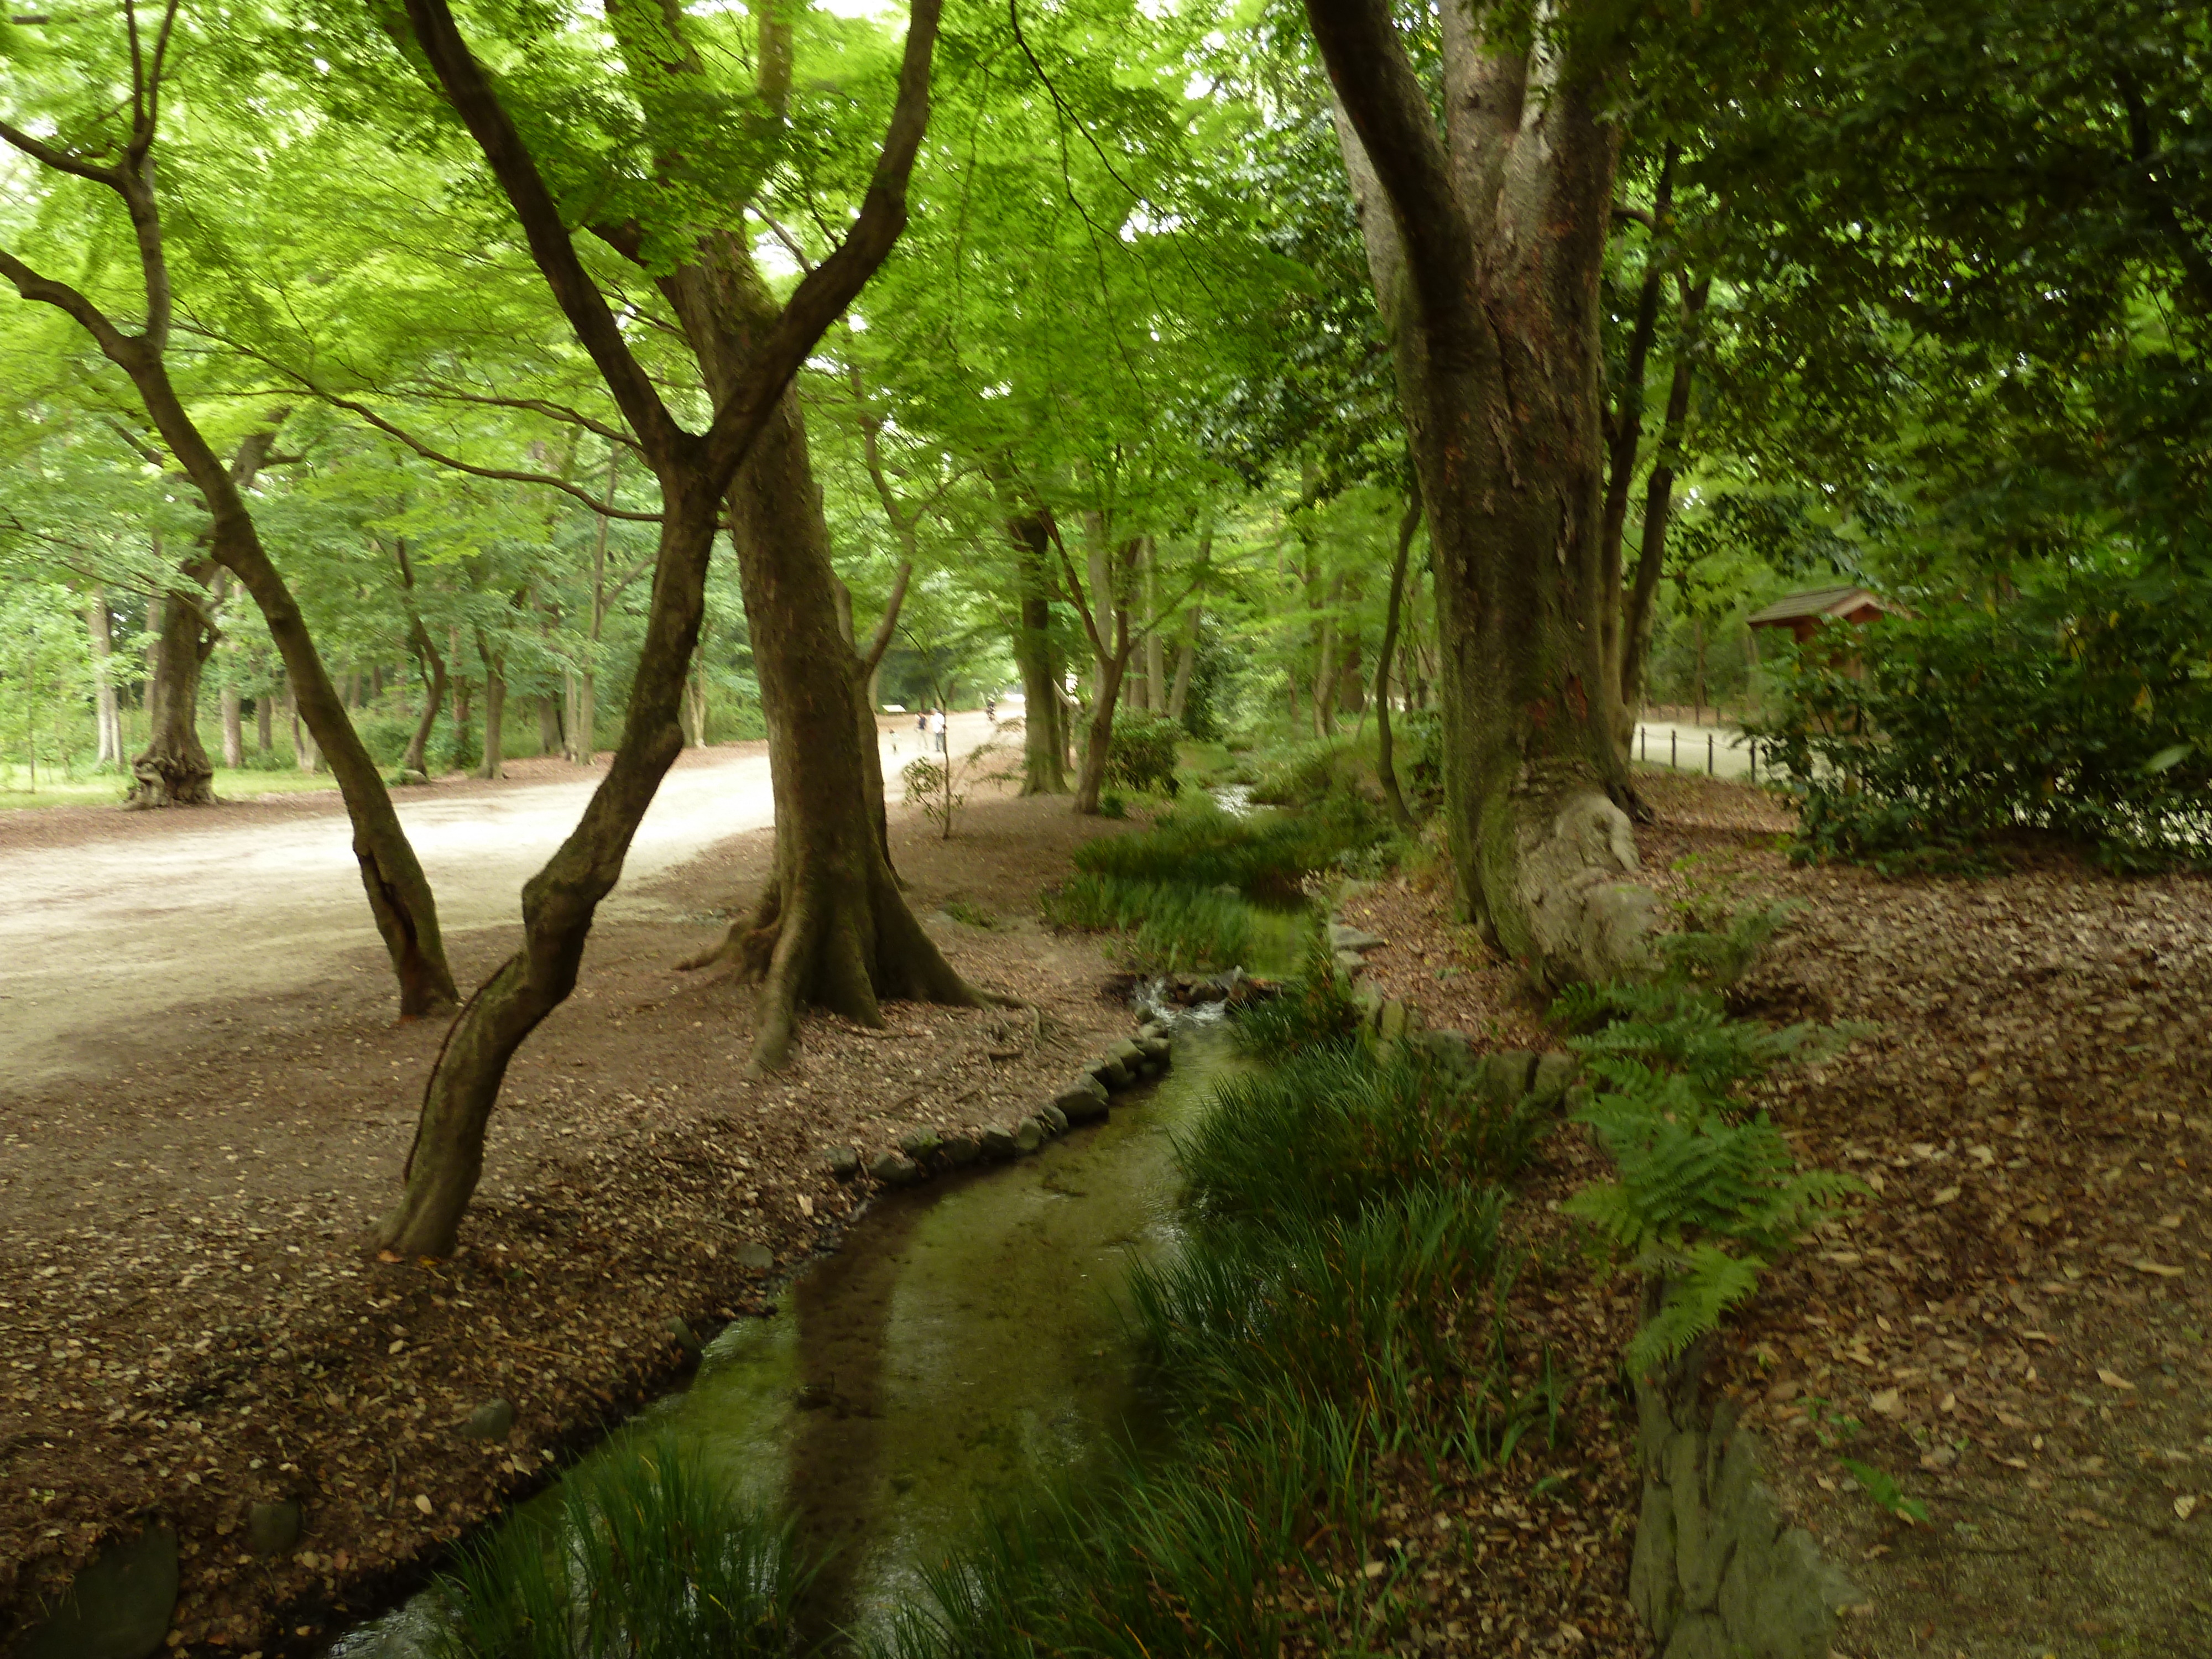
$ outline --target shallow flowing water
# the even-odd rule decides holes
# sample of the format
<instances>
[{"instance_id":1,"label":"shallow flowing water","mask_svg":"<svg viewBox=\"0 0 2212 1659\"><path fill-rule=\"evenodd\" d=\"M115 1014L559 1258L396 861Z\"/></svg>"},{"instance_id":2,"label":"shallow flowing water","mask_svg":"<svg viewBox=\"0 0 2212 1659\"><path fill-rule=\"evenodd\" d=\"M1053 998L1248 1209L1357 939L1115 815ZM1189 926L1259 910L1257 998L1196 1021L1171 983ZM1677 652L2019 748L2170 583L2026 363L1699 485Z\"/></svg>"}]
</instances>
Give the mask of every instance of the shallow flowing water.
<instances>
[{"instance_id":1,"label":"shallow flowing water","mask_svg":"<svg viewBox=\"0 0 2212 1659\"><path fill-rule=\"evenodd\" d=\"M1131 1264L1173 1248L1180 1231L1171 1137L1201 1109L1214 1084L1240 1066L1218 1022L1185 1017L1176 1031L1174 1067L1156 1085L1119 1096L1108 1121L1073 1132L1027 1159L878 1201L848 1233L842 1250L800 1271L770 1319L740 1322L711 1345L690 1389L646 1408L599 1456L639 1434L671 1437L745 1494L795 1514L805 1556L826 1562L812 1589L807 1620L817 1633L883 1632L896 1606L921 1594L921 1570L956 1547L979 1510L1083 1472L1115 1443L1146 1436L1134 1357L1118 1330L1114 1301ZM415 1659L431 1611L419 1601L350 1633L331 1650L335 1659Z\"/></svg>"}]
</instances>

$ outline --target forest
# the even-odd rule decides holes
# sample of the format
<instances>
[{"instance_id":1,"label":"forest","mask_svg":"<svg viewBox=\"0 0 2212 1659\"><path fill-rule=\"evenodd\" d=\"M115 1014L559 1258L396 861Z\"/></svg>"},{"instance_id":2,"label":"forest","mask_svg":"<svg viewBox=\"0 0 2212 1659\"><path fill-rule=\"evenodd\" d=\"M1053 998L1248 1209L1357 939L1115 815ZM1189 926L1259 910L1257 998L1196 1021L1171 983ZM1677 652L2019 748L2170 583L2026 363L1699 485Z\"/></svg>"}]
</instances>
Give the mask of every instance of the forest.
<instances>
[{"instance_id":1,"label":"forest","mask_svg":"<svg viewBox=\"0 0 2212 1659\"><path fill-rule=\"evenodd\" d=\"M1112 1090L1157 1073L1207 997L1237 1009L1214 1115L1176 1129L1191 1261L1134 1272L1133 1343L1188 1373L1167 1418L1206 1454L1264 1465L1267 1381L1225 1334L1230 1279L1335 1308L1370 1247L1432 1311L1396 1413L1465 1395L1444 1439L1346 1424L1375 1357L1297 1383L1297 1456L1367 1472L1272 1542L1146 1533L1145 1505L1203 1504L1203 1481L1000 1537L884 1652L1523 1652L1522 1640L1668 1654L1796 1654L1698 1599L1595 1569L1481 1612L1386 1594L1412 1559L1384 1520L1503 1480L1544 1413L1630 1448L1542 1491L1582 1494L1638 1561L1677 1487L1650 1410L1714 1451L1736 1418L1697 1392L1762 1400L1840 1456L1833 1425L1911 1439L1908 1478L1957 1482L1934 1429L1878 1389L1849 1416L1760 1320L1832 1268L1922 1277L1834 1314L1894 1337L2039 1316L2021 1299L2082 1278L2038 1252L2120 1188L1991 1198L1972 1270L1937 1164L2017 1170L2004 1135L2148 1139L2142 1202L2160 1297L2201 1297L2203 1188L2179 1149L2207 1131L2187 987L2212 945L2212 18L2200 7L2085 0L18 0L0 19L0 851L20 963L3 1214L26 1273L113 1170L235 1159L208 1103L234 1095L300 1143L289 1226L395 1333L518 1283L550 1207L611 1255L556 1267L507 1316L534 1323L633 1249L689 1264L655 1279L656 1358L568 1380L420 1536L398 1441L260 1589L185 1571L167 1651L319 1651L426 1573L457 1598L456 1655L553 1653L502 1597L597 1600L533 1544L438 1554L761 1309L763 1276L876 1223L868 1211L925 1175L966 1166L1004 1097L1060 1076L1135 997L1146 1048ZM746 1521L667 1448L562 1487L574 1537L665 1505L655 1526L723 1560L627 1625L562 1627L565 1653L799 1651L829 1641L811 1535ZM152 1516L191 1556L183 1455L23 1465L0 1579L27 1656L69 1573ZM1960 1652L2187 1651L2212 1606L2183 1598L2139 1627L2050 1565L2053 1620ZM1842 1565L1912 1579L1928 1506L1856 1453L1835 1468L1888 1528ZM1525 1301L1593 1251L1641 1279L1640 1301L1586 1287L1587 1328ZM1845 1237L1925 1174L1923 1221L1887 1254ZM340 1385L336 1361L286 1397L418 1401L427 1380ZM2187 1483L2161 1488L2160 1547L2203 1568ZM63 1407L0 1395L0 1468ZM1436 1343L1473 1342L1494 1283L1496 1395ZM719 1170L737 1219L686 1225L688 1170ZM121 1396L109 1431L167 1433L196 1407ZM715 1584L749 1612L637 1646ZM1261 1169L1221 1126L1312 1146L1313 1167ZM1547 1194L1510 1340L1513 1218ZM532 1115L595 1101L588 1158ZM2200 1394L2206 1318L2162 1311ZM1357 1230L1431 1228L1418 1273ZM222 871L185 872L196 833L231 836ZM1066 1565L1142 1559L1152 1574L1091 1581ZM114 927L112 960L44 959ZM1851 1607L1829 1593L1820 1626L1850 1646ZM1280 1187L1284 1213L1255 1219L1252 1194Z\"/></svg>"}]
</instances>

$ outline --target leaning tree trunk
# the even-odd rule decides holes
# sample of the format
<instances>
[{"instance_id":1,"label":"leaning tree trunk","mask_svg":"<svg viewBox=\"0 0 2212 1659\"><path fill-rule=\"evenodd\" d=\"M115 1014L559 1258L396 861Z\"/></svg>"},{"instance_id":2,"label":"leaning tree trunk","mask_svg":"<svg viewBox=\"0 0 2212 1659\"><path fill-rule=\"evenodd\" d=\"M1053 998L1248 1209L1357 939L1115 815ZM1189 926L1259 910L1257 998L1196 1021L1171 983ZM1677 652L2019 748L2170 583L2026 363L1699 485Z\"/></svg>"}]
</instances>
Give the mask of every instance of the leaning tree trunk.
<instances>
[{"instance_id":1,"label":"leaning tree trunk","mask_svg":"<svg viewBox=\"0 0 2212 1659\"><path fill-rule=\"evenodd\" d=\"M1680 310L1681 335L1672 373L1661 439L1646 484L1638 560L1626 597L1618 671L1622 710L1622 753L1626 755L1643 704L1656 597L1665 565L1665 546L1674 502L1674 485L1681 461L1693 381L1696 328L1711 289L1709 280L1684 286Z\"/></svg>"},{"instance_id":2,"label":"leaning tree trunk","mask_svg":"<svg viewBox=\"0 0 2212 1659\"><path fill-rule=\"evenodd\" d=\"M1130 653L1126 645L1113 653L1097 653L1097 694L1090 714L1073 810L1078 814L1096 814L1099 810L1104 777L1110 750L1112 727L1121 681Z\"/></svg>"},{"instance_id":3,"label":"leaning tree trunk","mask_svg":"<svg viewBox=\"0 0 2212 1659\"><path fill-rule=\"evenodd\" d=\"M1051 644L1050 587L1045 571L1049 533L1041 516L1030 514L1010 520L1006 529L1015 546L1020 609L1013 644L1024 690L1023 795L1066 793L1065 752Z\"/></svg>"},{"instance_id":4,"label":"leaning tree trunk","mask_svg":"<svg viewBox=\"0 0 2212 1659\"><path fill-rule=\"evenodd\" d=\"M1497 947L1547 983L1607 979L1645 968L1657 908L1651 894L1620 878L1638 866L1627 813L1628 772L1610 730L1615 698L1601 647L1603 467L1600 276L1611 211L1617 134L1601 117L1605 82L1625 50L1614 23L1565 1L1541 18L1539 49L1482 38L1476 11L1446 6L1439 17L1446 128L1441 134L1386 0L1306 0L1338 100L1338 129L1396 371L1431 532L1443 647L1445 779L1453 866L1470 914Z\"/></svg>"},{"instance_id":5,"label":"leaning tree trunk","mask_svg":"<svg viewBox=\"0 0 2212 1659\"><path fill-rule=\"evenodd\" d=\"M131 762L134 780L125 803L137 809L213 804L212 767L197 730L198 697L204 665L213 645L210 627L197 597L173 588L163 592L154 603L157 626L146 696L149 731L146 748ZM186 571L204 580L203 568Z\"/></svg>"},{"instance_id":6,"label":"leaning tree trunk","mask_svg":"<svg viewBox=\"0 0 2212 1659\"><path fill-rule=\"evenodd\" d=\"M445 663L418 616L410 617L410 646L416 655L427 692L425 703L402 761L402 772L427 780L427 746L442 708L447 688L447 675Z\"/></svg>"}]
</instances>

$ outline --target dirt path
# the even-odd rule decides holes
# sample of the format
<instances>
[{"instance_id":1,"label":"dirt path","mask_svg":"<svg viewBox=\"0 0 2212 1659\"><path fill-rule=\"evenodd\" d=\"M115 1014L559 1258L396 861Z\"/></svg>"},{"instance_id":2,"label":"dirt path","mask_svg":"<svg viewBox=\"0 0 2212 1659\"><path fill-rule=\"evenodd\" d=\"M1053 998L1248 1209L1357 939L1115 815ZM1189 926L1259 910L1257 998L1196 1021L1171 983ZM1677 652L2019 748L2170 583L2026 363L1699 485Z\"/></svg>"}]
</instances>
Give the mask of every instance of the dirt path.
<instances>
[{"instance_id":1,"label":"dirt path","mask_svg":"<svg viewBox=\"0 0 2212 1659\"><path fill-rule=\"evenodd\" d=\"M19 1086L112 1073L118 1050L114 1035L170 1011L284 993L307 981L332 976L365 946L376 945L341 803L327 795L281 797L204 815L44 808L0 837L0 1072ZM458 781L398 794L400 814L436 893L442 927L457 957L468 934L516 924L520 889L568 832L605 772L553 763L517 763L515 780L490 785ZM600 910L604 921L672 919L668 903L641 890L656 878L720 839L773 823L773 802L764 743L687 751L663 784L630 850L623 883ZM896 767L918 751L919 735L886 721L884 760L895 796ZM988 732L981 714L952 720L953 743L971 748Z\"/></svg>"},{"instance_id":2,"label":"dirt path","mask_svg":"<svg viewBox=\"0 0 2212 1659\"><path fill-rule=\"evenodd\" d=\"M631 873L625 910L593 930L578 993L532 1036L509 1073L462 1248L447 1263L385 1263L363 1255L360 1229L391 1198L440 1025L393 1024L379 950L364 923L327 951L331 973L271 994L222 997L198 984L191 1016L102 1050L111 1076L0 1083L0 1635L106 1538L156 1519L177 1532L184 1584L169 1648L180 1659L303 1655L414 1574L471 1523L545 1480L558 1455L669 1382L683 1364L668 1320L708 1328L758 1311L761 1278L833 1240L868 1188L824 1170L825 1146L883 1150L914 1129L1010 1123L1053 1094L1079 1060L1130 1027L1127 1006L1102 998L1107 967L1095 942L1046 936L1033 918L1034 895L1084 839L1124 827L1069 814L1065 799L979 799L949 842L894 803L891 847L916 912L970 980L1019 996L1034 1012L890 1006L882 1031L810 1016L794 1066L763 1082L741 1075L752 1015L750 990L720 975L674 974L670 964L707 945L771 866L767 830L726 837L649 880ZM255 1503L297 1504L305 1529L292 1547L258 1556L241 1530ZM492 924L456 933L456 974L472 983L508 942ZM505 1441L470 1441L456 1425L494 1397L512 1402L516 1425ZM690 775L709 799L743 769L705 757ZM111 837L128 849L174 837L160 825ZM994 927L954 924L942 911L953 900ZM465 836L483 792L452 805Z\"/></svg>"}]
</instances>

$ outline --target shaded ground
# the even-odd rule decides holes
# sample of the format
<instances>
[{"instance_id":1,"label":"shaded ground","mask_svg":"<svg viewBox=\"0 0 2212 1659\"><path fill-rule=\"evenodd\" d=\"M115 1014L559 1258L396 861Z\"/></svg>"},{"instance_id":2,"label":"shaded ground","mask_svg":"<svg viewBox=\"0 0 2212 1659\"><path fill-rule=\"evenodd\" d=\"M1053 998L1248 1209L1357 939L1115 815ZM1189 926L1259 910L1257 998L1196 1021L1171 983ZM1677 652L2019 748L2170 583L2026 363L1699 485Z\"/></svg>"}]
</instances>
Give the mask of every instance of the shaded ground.
<instances>
[{"instance_id":1,"label":"shaded ground","mask_svg":"<svg viewBox=\"0 0 2212 1659\"><path fill-rule=\"evenodd\" d=\"M1856 1171L1878 1190L1856 1218L1771 1273L1757 1302L1733 1322L1716 1381L1741 1396L1773 1446L1784 1504L1868 1592L1875 1611L1838 1645L1844 1654L2010 1659L2212 1653L2212 1248L2205 1170L2212 1157L2212 883L2198 878L2118 879L2046 849L1995 880L1882 880L1862 871L1792 868L1775 846L1787 820L1746 787L1661 775L1641 778L1660 819L1639 836L1656 885L1679 899L1794 899L1804 908L1740 995L1744 1011L1771 1019L1865 1020L1878 1029L1827 1066L1774 1079L1759 1095L1808 1162ZM1420 1003L1431 1021L1517 1036L1515 988L1430 896L1388 885L1346 908L1393 943L1370 957L1387 989ZM1910 1525L1879 1508L1841 1464L1844 1457L1892 1477L1929 1515Z\"/></svg>"},{"instance_id":2,"label":"shaded ground","mask_svg":"<svg viewBox=\"0 0 2212 1659\"><path fill-rule=\"evenodd\" d=\"M739 1265L749 1245L785 1263L835 1237L866 1185L840 1186L819 1164L825 1144L881 1147L908 1128L1007 1121L1030 1109L1129 1013L1098 998L1104 967L1094 943L1050 939L1027 921L1034 892L1081 839L1119 826L1072 817L1064 800L979 800L947 844L893 807L894 854L949 955L970 978L1030 1000L1042 1013L894 1007L884 1032L809 1018L798 1064L770 1083L740 1079L751 1009L745 988L670 968L710 941L768 866L766 831L731 840L640 890L661 921L616 920L594 930L580 991L525 1048L493 1124L486 1178L457 1259L428 1266L365 1261L358 1232L391 1197L440 1028L391 1026L380 950L356 945L331 977L285 994L203 1003L191 1018L108 1048L107 1078L16 1089L0 1103L0 1606L22 1613L106 1532L157 1514L178 1526L185 1581L173 1641L182 1652L300 1652L505 1499L544 1481L556 1452L664 1384L681 1366L670 1317L710 1326L755 1309L762 1271ZM251 1503L297 1500L307 1519L297 1552L272 1560L246 1553L240 1527ZM458 934L455 969L471 981L512 945L512 925ZM483 1445L455 1432L471 1407L496 1395L518 1409L511 1438ZM956 898L1013 921L1002 930L956 925L934 912Z\"/></svg>"}]
</instances>

